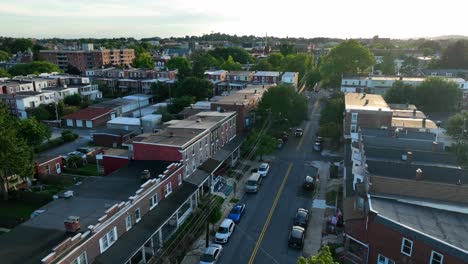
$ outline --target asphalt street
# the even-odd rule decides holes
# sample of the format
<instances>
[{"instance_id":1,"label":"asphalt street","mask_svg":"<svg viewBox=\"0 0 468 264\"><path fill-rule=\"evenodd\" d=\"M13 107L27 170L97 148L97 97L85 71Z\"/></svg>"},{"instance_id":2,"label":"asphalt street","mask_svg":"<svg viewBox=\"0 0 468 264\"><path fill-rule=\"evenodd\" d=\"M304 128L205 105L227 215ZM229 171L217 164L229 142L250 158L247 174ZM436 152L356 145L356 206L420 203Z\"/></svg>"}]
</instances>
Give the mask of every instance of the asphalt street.
<instances>
[{"instance_id":1,"label":"asphalt street","mask_svg":"<svg viewBox=\"0 0 468 264\"><path fill-rule=\"evenodd\" d=\"M289 248L287 242L294 215L298 208L310 209L312 205L312 193L303 192L301 185L305 176L309 174L311 161L323 159L319 153L313 151L312 147L315 140L320 110L320 106L316 98L317 94L312 94L309 103L309 121L305 121L301 126L304 130L304 134L300 139L291 135L286 145L275 153L275 158L270 165L270 171L257 194L245 194L241 202L246 203L246 211L227 245L225 245L220 262L224 264L233 263L266 263L297 263L297 259L303 253L299 250Z\"/></svg>"}]
</instances>

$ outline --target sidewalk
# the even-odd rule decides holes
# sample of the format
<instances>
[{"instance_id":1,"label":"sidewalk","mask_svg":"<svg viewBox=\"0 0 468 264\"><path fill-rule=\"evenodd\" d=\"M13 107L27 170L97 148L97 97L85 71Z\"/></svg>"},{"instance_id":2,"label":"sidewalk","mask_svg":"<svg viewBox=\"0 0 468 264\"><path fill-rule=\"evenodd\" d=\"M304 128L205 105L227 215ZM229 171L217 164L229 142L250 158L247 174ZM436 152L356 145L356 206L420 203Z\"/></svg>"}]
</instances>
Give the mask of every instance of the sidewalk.
<instances>
[{"instance_id":1,"label":"sidewalk","mask_svg":"<svg viewBox=\"0 0 468 264\"><path fill-rule=\"evenodd\" d=\"M315 195L310 212L310 221L306 232L306 236L303 251L303 255L307 257L314 255L320 250L322 243L322 232L324 225L326 222L325 214L326 208L326 200L327 184L329 180L329 163L321 161L313 161L312 165L318 168L320 177L319 187L318 191Z\"/></svg>"},{"instance_id":2,"label":"sidewalk","mask_svg":"<svg viewBox=\"0 0 468 264\"><path fill-rule=\"evenodd\" d=\"M233 186L236 186L231 194L225 198L225 200L222 205L222 219L226 218L234 205L231 201L233 199L241 200L245 193L244 187L249 175L252 168L258 168L261 162L257 161L245 160L241 160L234 169L234 171L245 171L238 181L233 178L227 178L228 183ZM199 263L200 257L205 251L205 233L192 245L192 250L186 254L181 264L194 264ZM274 156L264 156L264 161L274 161Z\"/></svg>"}]
</instances>

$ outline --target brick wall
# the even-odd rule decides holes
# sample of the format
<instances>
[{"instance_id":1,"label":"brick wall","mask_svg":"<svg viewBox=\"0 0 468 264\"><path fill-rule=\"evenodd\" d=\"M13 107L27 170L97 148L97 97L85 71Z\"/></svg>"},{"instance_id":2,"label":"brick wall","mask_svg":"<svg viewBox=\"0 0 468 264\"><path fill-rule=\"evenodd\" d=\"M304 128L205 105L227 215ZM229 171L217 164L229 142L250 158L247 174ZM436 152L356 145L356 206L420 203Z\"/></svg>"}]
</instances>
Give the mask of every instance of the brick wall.
<instances>
[{"instance_id":1,"label":"brick wall","mask_svg":"<svg viewBox=\"0 0 468 264\"><path fill-rule=\"evenodd\" d=\"M123 167L129 163L129 159L124 157L119 157L109 156L103 155L103 161L104 171L104 175L108 175L113 172Z\"/></svg>"},{"instance_id":2,"label":"brick wall","mask_svg":"<svg viewBox=\"0 0 468 264\"><path fill-rule=\"evenodd\" d=\"M145 144L136 142L133 144L134 158L136 160L157 160L170 161L174 161L178 162L182 159L182 155L179 151L179 147L163 146L149 144Z\"/></svg>"},{"instance_id":3,"label":"brick wall","mask_svg":"<svg viewBox=\"0 0 468 264\"><path fill-rule=\"evenodd\" d=\"M246 107L245 105L237 105L231 104L229 105L227 104L211 103L211 110L216 111L218 110L218 107L227 111L234 111L237 113L236 120L236 133L241 136L244 132L245 127Z\"/></svg>"},{"instance_id":4,"label":"brick wall","mask_svg":"<svg viewBox=\"0 0 468 264\"><path fill-rule=\"evenodd\" d=\"M46 175L50 174L54 175L58 174L56 164L60 164L60 169L62 173L63 171L63 159L60 157L56 157L58 158L53 159L41 164L36 163L35 166L35 171L36 175ZM47 171L46 167L49 166L49 173L47 173Z\"/></svg>"},{"instance_id":5,"label":"brick wall","mask_svg":"<svg viewBox=\"0 0 468 264\"><path fill-rule=\"evenodd\" d=\"M94 134L93 137L93 142L95 145L109 147L113 147L113 144L115 143L118 145L116 146L121 146L123 142L124 142L131 138L130 136L121 136L102 134Z\"/></svg>"},{"instance_id":6,"label":"brick wall","mask_svg":"<svg viewBox=\"0 0 468 264\"><path fill-rule=\"evenodd\" d=\"M345 113L345 124L344 131L345 135L350 135L350 128L351 124L357 124L357 128L380 128L384 126L391 129L391 124L393 112L375 111L366 111L352 110ZM352 113L358 113L357 122L351 123Z\"/></svg>"},{"instance_id":7,"label":"brick wall","mask_svg":"<svg viewBox=\"0 0 468 264\"><path fill-rule=\"evenodd\" d=\"M369 221L369 227L368 238L370 246L369 263L377 263L378 253L393 260L397 263L407 264L420 263L430 263L430 259L432 250L436 251L444 255L443 259L443 263L458 264L467 263L462 260L449 255L445 252L435 249L426 243L418 240L408 235L393 230L382 224L373 221ZM413 241L413 247L412 256L409 257L401 253L401 246L403 237Z\"/></svg>"}]
</instances>

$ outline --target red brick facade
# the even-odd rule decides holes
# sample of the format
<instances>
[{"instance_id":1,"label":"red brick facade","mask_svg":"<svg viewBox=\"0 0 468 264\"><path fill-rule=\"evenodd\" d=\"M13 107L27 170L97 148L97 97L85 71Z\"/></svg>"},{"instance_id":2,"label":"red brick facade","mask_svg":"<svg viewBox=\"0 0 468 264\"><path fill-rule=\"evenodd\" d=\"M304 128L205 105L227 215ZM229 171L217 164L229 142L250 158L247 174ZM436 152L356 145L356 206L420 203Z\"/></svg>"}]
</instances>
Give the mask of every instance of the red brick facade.
<instances>
[{"instance_id":1,"label":"red brick facade","mask_svg":"<svg viewBox=\"0 0 468 264\"><path fill-rule=\"evenodd\" d=\"M182 159L182 155L178 147L170 146L166 146L134 142L133 146L134 152L134 156L135 160L154 160L173 161L178 162Z\"/></svg>"},{"instance_id":2,"label":"red brick facade","mask_svg":"<svg viewBox=\"0 0 468 264\"><path fill-rule=\"evenodd\" d=\"M364 111L356 110L350 110L345 112L345 116L344 135L349 136L351 132L351 125L356 125L356 129L363 128L374 128L378 129L384 127L391 128L392 122L392 118L393 112L389 111L376 111L362 110ZM352 113L357 113L357 121L352 121Z\"/></svg>"},{"instance_id":3,"label":"red brick facade","mask_svg":"<svg viewBox=\"0 0 468 264\"><path fill-rule=\"evenodd\" d=\"M35 171L36 175L55 175L59 174L63 172L63 161L62 157L59 156L57 157L49 160L45 162L40 164L37 162L35 162Z\"/></svg>"},{"instance_id":4,"label":"red brick facade","mask_svg":"<svg viewBox=\"0 0 468 264\"><path fill-rule=\"evenodd\" d=\"M113 172L123 167L129 163L129 158L125 157L108 156L104 155L103 154L104 174L104 175L108 175Z\"/></svg>"}]
</instances>

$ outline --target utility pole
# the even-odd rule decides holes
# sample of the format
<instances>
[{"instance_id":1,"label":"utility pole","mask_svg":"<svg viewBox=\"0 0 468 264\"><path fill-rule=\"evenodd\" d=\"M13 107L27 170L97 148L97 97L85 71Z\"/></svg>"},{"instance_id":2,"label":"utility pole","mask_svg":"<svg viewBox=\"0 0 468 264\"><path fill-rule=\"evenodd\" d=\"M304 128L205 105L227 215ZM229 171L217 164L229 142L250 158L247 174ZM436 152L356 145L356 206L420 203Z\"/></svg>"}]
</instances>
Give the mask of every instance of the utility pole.
<instances>
[{"instance_id":1,"label":"utility pole","mask_svg":"<svg viewBox=\"0 0 468 264\"><path fill-rule=\"evenodd\" d=\"M142 115L140 101L140 97L137 98L139 112L140 126L141 133L143 134L144 130L143 132L143 126Z\"/></svg>"}]
</instances>

